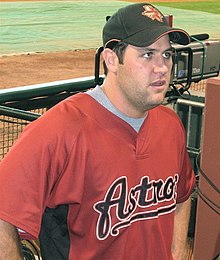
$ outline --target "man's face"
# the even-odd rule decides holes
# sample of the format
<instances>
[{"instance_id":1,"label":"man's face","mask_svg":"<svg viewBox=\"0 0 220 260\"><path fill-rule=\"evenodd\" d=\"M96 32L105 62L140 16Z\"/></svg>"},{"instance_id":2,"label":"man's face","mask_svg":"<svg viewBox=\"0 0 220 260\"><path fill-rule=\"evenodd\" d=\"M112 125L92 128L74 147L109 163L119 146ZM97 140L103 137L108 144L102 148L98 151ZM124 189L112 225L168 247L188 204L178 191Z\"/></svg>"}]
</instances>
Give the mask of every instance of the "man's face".
<instances>
[{"instance_id":1,"label":"man's face","mask_svg":"<svg viewBox=\"0 0 220 260\"><path fill-rule=\"evenodd\" d=\"M118 98L120 101L120 110L129 116L134 117L140 117L145 115L146 111L157 106L162 103L169 85L172 66L172 50L168 35L165 35L148 47L135 47L129 44L125 52L123 64L118 64L116 82Z\"/></svg>"}]
</instances>

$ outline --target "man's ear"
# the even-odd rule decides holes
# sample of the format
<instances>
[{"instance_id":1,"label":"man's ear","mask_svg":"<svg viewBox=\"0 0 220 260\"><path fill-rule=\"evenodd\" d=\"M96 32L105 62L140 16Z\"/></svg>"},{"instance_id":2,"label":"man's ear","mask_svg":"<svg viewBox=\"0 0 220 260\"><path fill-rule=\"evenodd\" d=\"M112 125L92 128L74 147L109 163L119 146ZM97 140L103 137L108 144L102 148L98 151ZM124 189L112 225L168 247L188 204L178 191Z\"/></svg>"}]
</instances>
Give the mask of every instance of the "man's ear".
<instances>
[{"instance_id":1,"label":"man's ear","mask_svg":"<svg viewBox=\"0 0 220 260\"><path fill-rule=\"evenodd\" d=\"M103 58L109 71L115 72L117 67L118 59L117 54L116 56L115 52L108 48L106 48L105 50L104 48L103 54L102 52Z\"/></svg>"}]
</instances>

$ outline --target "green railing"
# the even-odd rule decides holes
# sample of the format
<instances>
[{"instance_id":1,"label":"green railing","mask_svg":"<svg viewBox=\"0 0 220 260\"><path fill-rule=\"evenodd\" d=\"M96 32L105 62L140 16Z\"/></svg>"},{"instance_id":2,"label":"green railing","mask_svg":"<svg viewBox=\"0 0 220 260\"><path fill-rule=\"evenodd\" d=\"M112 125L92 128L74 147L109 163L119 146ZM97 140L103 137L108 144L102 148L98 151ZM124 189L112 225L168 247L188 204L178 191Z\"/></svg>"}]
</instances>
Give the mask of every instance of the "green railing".
<instances>
[{"instance_id":1,"label":"green railing","mask_svg":"<svg viewBox=\"0 0 220 260\"><path fill-rule=\"evenodd\" d=\"M2 159L18 136L22 131L25 125L36 119L48 109L67 97L94 87L96 85L94 77L85 77L76 79L60 81L14 88L0 90L0 160ZM199 153L202 128L204 101L204 92L202 96L197 95L195 90L189 99L179 98L174 105L175 110L181 119L185 127L187 135L187 146L193 165L195 156Z\"/></svg>"},{"instance_id":2,"label":"green railing","mask_svg":"<svg viewBox=\"0 0 220 260\"><path fill-rule=\"evenodd\" d=\"M2 160L5 155L24 128L29 122L36 119L48 109L67 97L94 87L95 85L94 77L84 77L86 78L81 78L69 80L59 81L43 84L32 85L23 87L12 88L8 89L0 90L0 160Z\"/></svg>"},{"instance_id":3,"label":"green railing","mask_svg":"<svg viewBox=\"0 0 220 260\"><path fill-rule=\"evenodd\" d=\"M36 119L48 109L67 97L94 87L96 85L94 77L85 77L76 79L59 81L22 87L12 88L0 90L0 160L2 159L18 136L22 131L25 125ZM193 160L200 150L200 143L202 128L202 123L204 104L204 92L202 97L197 95L195 90L194 93L189 99L179 98L174 105L175 110L181 119L185 127L187 135L187 142L188 150L192 159L192 163L194 164Z\"/></svg>"}]
</instances>

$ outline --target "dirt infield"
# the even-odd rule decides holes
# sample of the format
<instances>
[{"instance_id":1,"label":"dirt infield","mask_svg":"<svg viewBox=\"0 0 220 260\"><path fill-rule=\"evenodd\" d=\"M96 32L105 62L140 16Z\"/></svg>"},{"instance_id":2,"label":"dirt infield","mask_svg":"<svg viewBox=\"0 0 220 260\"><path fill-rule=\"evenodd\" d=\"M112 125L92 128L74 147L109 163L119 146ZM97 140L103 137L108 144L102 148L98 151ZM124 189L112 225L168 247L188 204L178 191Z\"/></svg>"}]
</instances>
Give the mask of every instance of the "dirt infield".
<instances>
[{"instance_id":1,"label":"dirt infield","mask_svg":"<svg viewBox=\"0 0 220 260\"><path fill-rule=\"evenodd\" d=\"M93 49L91 50L69 51L62 52L48 53L29 54L8 56L2 56L0 59L0 89L41 83L54 81L74 78L94 75L94 64L95 50Z\"/></svg>"}]
</instances>

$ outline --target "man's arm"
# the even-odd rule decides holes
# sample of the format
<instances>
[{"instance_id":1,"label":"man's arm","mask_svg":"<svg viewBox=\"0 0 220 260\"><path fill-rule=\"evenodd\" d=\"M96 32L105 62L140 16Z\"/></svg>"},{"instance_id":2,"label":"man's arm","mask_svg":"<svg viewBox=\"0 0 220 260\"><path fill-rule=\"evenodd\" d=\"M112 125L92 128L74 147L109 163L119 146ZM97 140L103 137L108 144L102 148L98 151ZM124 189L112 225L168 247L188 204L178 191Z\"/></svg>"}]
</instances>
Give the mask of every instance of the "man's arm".
<instances>
[{"instance_id":1,"label":"man's arm","mask_svg":"<svg viewBox=\"0 0 220 260\"><path fill-rule=\"evenodd\" d=\"M0 259L9 260L22 260L21 245L16 228L12 225L0 219Z\"/></svg>"},{"instance_id":2,"label":"man's arm","mask_svg":"<svg viewBox=\"0 0 220 260\"><path fill-rule=\"evenodd\" d=\"M191 206L191 198L188 199L188 200L182 203L178 204L175 212L174 223L174 231L172 247L172 252L174 260L182 260L186 259L187 249L187 238L189 222Z\"/></svg>"}]
</instances>

